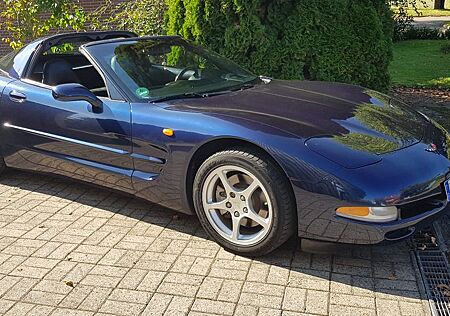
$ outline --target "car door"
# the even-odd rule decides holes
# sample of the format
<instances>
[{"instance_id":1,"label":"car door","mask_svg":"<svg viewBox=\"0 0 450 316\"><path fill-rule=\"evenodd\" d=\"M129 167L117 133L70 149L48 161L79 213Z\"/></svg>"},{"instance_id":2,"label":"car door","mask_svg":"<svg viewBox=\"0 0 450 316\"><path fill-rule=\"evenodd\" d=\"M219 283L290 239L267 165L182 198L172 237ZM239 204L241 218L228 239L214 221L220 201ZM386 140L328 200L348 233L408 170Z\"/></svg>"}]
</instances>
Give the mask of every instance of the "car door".
<instances>
[{"instance_id":1,"label":"car door","mask_svg":"<svg viewBox=\"0 0 450 316\"><path fill-rule=\"evenodd\" d=\"M85 101L59 101L54 99L51 87L24 79L12 82L7 85L3 92L0 118L2 126L2 150L7 165L18 168L57 173L83 180L131 192L131 177L133 170L133 164L130 156L131 150L131 135L130 106L128 102L106 98L100 98L103 103L102 111L94 111L91 105Z\"/></svg>"}]
</instances>

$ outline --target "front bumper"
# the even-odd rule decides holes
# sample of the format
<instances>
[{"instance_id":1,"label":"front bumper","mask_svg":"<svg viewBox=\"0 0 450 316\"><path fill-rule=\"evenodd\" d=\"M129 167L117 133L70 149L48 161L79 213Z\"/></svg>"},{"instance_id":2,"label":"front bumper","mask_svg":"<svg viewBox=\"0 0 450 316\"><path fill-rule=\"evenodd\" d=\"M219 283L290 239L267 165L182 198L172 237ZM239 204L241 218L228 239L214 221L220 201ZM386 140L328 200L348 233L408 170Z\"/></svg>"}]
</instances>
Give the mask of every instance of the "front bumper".
<instances>
[{"instance_id":1,"label":"front bumper","mask_svg":"<svg viewBox=\"0 0 450 316\"><path fill-rule=\"evenodd\" d=\"M338 201L334 198L326 195L311 196L311 192L307 195L310 199L309 202L304 199L299 202L299 198L303 198L306 196L297 191L296 194L298 207L303 210L299 212L298 229L298 236L302 238L320 241L333 242L351 244L377 244L383 242L391 242L401 240L410 237L413 233L430 224L446 213L450 213L450 204L444 200L434 206L420 209L411 214L404 214L403 218L389 223L371 223L348 219L339 217L335 215L335 209L342 205L342 201Z\"/></svg>"}]
</instances>

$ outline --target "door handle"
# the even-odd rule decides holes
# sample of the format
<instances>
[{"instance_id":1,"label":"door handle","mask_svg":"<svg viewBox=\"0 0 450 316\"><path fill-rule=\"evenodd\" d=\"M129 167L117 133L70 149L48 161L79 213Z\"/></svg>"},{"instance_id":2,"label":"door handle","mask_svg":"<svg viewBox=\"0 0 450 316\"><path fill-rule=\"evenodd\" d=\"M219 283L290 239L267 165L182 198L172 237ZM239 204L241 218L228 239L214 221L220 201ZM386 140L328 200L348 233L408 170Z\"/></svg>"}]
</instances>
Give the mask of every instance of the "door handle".
<instances>
[{"instance_id":1,"label":"door handle","mask_svg":"<svg viewBox=\"0 0 450 316\"><path fill-rule=\"evenodd\" d=\"M23 103L26 99L26 95L18 91L14 90L9 93L9 97L11 101L19 103Z\"/></svg>"}]
</instances>

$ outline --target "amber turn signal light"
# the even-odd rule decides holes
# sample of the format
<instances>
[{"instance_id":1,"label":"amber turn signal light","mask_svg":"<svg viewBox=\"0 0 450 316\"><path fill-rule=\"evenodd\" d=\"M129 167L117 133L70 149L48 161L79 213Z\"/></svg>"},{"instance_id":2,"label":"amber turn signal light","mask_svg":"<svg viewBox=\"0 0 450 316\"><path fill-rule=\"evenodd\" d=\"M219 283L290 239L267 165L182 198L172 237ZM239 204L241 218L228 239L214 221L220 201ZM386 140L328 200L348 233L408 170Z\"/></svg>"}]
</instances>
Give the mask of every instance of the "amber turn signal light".
<instances>
[{"instance_id":1,"label":"amber turn signal light","mask_svg":"<svg viewBox=\"0 0 450 316\"><path fill-rule=\"evenodd\" d=\"M394 221L398 219L398 208L395 206L386 206L384 207L341 207L336 210L336 215L343 217L362 221L371 222L380 222L378 223Z\"/></svg>"},{"instance_id":2,"label":"amber turn signal light","mask_svg":"<svg viewBox=\"0 0 450 316\"><path fill-rule=\"evenodd\" d=\"M163 134L169 137L173 136L174 135L174 131L171 129L166 128L164 129L163 130Z\"/></svg>"},{"instance_id":3,"label":"amber turn signal light","mask_svg":"<svg viewBox=\"0 0 450 316\"><path fill-rule=\"evenodd\" d=\"M360 217L364 216L368 216L370 211L369 208L370 207L341 207L336 210L336 212L339 216L341 214L343 215L360 216Z\"/></svg>"}]
</instances>

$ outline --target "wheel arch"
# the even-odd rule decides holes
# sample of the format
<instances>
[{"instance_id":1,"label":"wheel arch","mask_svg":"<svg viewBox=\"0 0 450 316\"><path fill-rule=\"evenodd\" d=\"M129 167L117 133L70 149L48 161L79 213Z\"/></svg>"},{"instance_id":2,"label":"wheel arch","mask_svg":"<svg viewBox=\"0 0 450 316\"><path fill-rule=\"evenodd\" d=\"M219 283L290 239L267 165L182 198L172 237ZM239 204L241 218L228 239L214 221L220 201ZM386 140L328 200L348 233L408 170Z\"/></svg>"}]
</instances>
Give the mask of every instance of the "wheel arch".
<instances>
[{"instance_id":1,"label":"wheel arch","mask_svg":"<svg viewBox=\"0 0 450 316\"><path fill-rule=\"evenodd\" d=\"M295 193L294 195L292 184L286 172L274 157L265 149L259 145L247 140L239 138L228 137L224 138L218 138L210 140L197 148L192 155L186 170L185 183L185 201L190 210L195 214L192 195L193 191L193 182L198 169L207 158L218 152L232 148L239 147L244 147L258 152L265 156L284 174L290 185L291 192L295 203Z\"/></svg>"}]
</instances>

